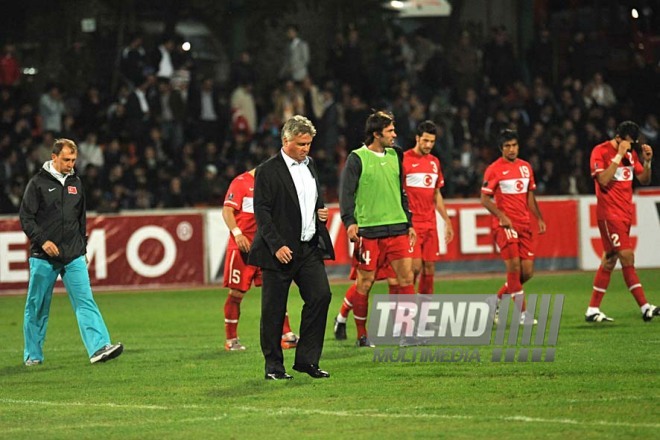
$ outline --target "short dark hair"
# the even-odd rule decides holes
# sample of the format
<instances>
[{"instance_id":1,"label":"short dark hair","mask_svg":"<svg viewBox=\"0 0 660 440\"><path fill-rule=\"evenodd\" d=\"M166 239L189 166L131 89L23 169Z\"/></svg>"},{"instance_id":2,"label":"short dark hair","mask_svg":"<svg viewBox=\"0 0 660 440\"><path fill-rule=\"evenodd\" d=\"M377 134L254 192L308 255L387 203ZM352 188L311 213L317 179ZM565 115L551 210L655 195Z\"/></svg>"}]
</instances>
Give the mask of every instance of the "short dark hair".
<instances>
[{"instance_id":1,"label":"short dark hair","mask_svg":"<svg viewBox=\"0 0 660 440\"><path fill-rule=\"evenodd\" d=\"M394 117L391 113L384 111L377 111L368 116L366 121L365 128L365 138L366 136L365 144L369 145L375 141L374 133L382 133L383 129L387 127L394 122Z\"/></svg>"},{"instance_id":2,"label":"short dark hair","mask_svg":"<svg viewBox=\"0 0 660 440\"><path fill-rule=\"evenodd\" d=\"M505 129L501 130L497 138L497 146L501 149L504 144L505 143L511 140L518 140L519 138L517 131L510 129Z\"/></svg>"},{"instance_id":3,"label":"short dark hair","mask_svg":"<svg viewBox=\"0 0 660 440\"><path fill-rule=\"evenodd\" d=\"M625 139L628 135L634 141L638 141L639 132L640 130L638 125L634 121L626 120L628 121L621 122L618 126L616 130L616 135L623 139Z\"/></svg>"},{"instance_id":4,"label":"short dark hair","mask_svg":"<svg viewBox=\"0 0 660 440\"><path fill-rule=\"evenodd\" d=\"M433 121L429 120L425 120L418 124L416 132L417 136L421 136L425 133L431 134L432 135L436 135L437 133L437 127L435 123Z\"/></svg>"}]
</instances>

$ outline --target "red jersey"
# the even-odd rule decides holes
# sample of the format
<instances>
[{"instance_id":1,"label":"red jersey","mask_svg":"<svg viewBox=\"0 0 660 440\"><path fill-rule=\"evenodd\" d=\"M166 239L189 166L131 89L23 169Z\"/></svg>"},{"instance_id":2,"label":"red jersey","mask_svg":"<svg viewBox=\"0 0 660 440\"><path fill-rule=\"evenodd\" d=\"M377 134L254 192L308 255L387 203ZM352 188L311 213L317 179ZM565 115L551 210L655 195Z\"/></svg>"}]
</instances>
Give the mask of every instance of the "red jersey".
<instances>
[{"instance_id":1,"label":"red jersey","mask_svg":"<svg viewBox=\"0 0 660 440\"><path fill-rule=\"evenodd\" d=\"M606 188L602 188L595 177L606 169L619 151L609 140L594 147L591 154L590 163L591 172L595 182L595 188L597 199L597 220L609 220L632 221L632 210L633 176L643 172L643 166L640 162L636 151L632 150L627 153L618 166L613 178Z\"/></svg>"},{"instance_id":2,"label":"red jersey","mask_svg":"<svg viewBox=\"0 0 660 440\"><path fill-rule=\"evenodd\" d=\"M254 212L253 196L255 177L248 172L244 172L233 179L227 191L223 205L233 208L236 221L243 234L251 241L254 239L257 227ZM237 245L232 234L230 234L230 240L228 249L236 249Z\"/></svg>"},{"instance_id":3,"label":"red jersey","mask_svg":"<svg viewBox=\"0 0 660 440\"><path fill-rule=\"evenodd\" d=\"M444 185L444 179L439 160L434 156L430 154L422 155L417 154L413 148L404 153L403 158L404 188L407 194L409 202L409 208L413 215L413 226L416 228L436 228L436 209L434 195L436 189L441 189Z\"/></svg>"},{"instance_id":4,"label":"red jersey","mask_svg":"<svg viewBox=\"0 0 660 440\"><path fill-rule=\"evenodd\" d=\"M484 180L481 190L482 193L493 196L498 209L502 211L515 224L530 225L530 217L527 200L528 192L537 189L531 165L526 161L519 159L511 162L501 157L490 165L485 171ZM499 220L493 216L492 229L499 227Z\"/></svg>"}]
</instances>

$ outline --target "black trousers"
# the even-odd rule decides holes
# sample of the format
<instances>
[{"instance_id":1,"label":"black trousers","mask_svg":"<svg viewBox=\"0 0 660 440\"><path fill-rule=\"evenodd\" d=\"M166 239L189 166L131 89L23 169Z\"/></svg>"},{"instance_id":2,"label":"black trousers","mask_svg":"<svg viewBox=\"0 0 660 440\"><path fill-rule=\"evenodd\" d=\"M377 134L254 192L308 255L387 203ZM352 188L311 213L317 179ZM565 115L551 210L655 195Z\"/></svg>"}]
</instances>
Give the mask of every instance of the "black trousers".
<instances>
[{"instance_id":1,"label":"black trousers","mask_svg":"<svg viewBox=\"0 0 660 440\"><path fill-rule=\"evenodd\" d=\"M262 269L262 301L260 334L261 346L265 361L265 373L285 372L281 340L282 329L287 307L288 294L292 281L298 285L304 303L301 315L301 323L299 333L300 339L296 349L295 364L318 364L322 353L328 310L331 299L331 292L321 252L315 243L301 243L300 255L296 255L286 270L274 270Z\"/></svg>"}]
</instances>

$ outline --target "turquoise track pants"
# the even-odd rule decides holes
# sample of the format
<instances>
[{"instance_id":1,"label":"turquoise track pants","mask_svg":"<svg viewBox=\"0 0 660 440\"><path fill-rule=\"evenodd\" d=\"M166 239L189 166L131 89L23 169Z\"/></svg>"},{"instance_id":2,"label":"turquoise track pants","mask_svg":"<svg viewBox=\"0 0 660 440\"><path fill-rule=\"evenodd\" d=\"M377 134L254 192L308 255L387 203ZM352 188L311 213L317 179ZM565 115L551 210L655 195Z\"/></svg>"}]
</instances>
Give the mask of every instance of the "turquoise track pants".
<instances>
[{"instance_id":1,"label":"turquoise track pants","mask_svg":"<svg viewBox=\"0 0 660 440\"><path fill-rule=\"evenodd\" d=\"M89 276L84 256L80 256L67 264L59 263L33 257L29 258L30 275L24 317L24 361L31 360L44 361L43 348L46 334L53 291L58 275L61 275L66 290L76 316L81 336L86 349L90 358L99 349L110 343L110 337L98 307L94 300L91 288Z\"/></svg>"}]
</instances>

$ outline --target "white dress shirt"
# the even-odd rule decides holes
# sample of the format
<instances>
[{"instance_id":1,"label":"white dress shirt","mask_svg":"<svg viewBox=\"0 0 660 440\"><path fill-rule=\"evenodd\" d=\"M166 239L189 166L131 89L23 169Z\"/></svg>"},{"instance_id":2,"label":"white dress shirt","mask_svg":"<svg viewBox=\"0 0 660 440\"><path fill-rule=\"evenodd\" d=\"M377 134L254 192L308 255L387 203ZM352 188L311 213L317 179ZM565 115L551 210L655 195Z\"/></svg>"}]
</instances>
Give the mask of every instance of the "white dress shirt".
<instances>
[{"instance_id":1,"label":"white dress shirt","mask_svg":"<svg viewBox=\"0 0 660 440\"><path fill-rule=\"evenodd\" d=\"M310 241L313 237L316 231L316 213L317 189L315 180L310 171L307 165L309 162L309 157L300 163L290 157L282 150L281 153L293 180L296 190L301 211L301 241L306 242Z\"/></svg>"}]
</instances>

